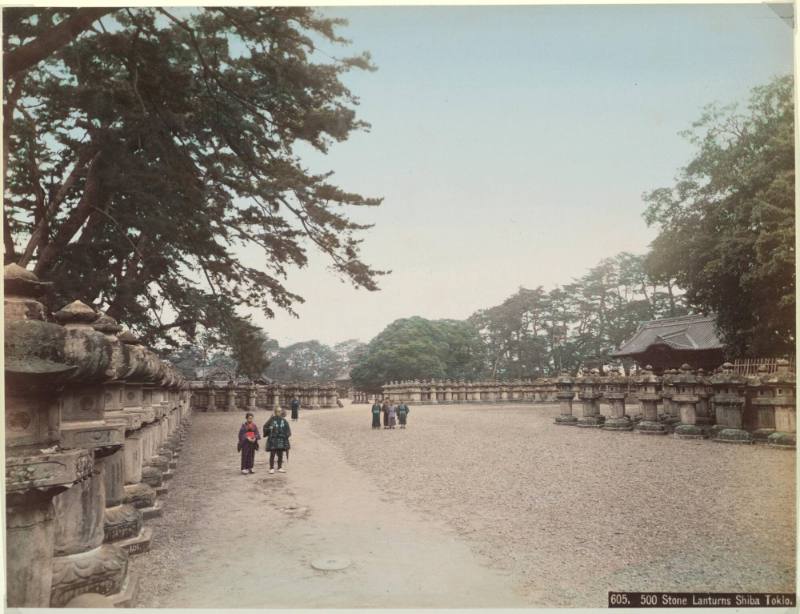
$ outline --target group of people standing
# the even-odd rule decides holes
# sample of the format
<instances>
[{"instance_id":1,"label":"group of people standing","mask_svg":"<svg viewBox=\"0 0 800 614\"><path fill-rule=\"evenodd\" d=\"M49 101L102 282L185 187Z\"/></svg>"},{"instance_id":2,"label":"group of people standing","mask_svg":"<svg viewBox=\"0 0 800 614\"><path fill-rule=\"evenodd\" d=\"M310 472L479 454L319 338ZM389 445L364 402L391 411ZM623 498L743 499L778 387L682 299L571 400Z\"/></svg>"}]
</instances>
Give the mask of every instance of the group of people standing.
<instances>
[{"instance_id":1,"label":"group of people standing","mask_svg":"<svg viewBox=\"0 0 800 614\"><path fill-rule=\"evenodd\" d=\"M263 426L263 436L266 440L266 450L269 454L269 474L275 473L275 461L277 457L277 471L281 473L287 472L283 466L283 455L285 451L288 463L290 444L291 430L284 411L277 407L271 416ZM245 421L240 428L237 448L241 453L241 474L254 474L255 451L259 449L259 441L261 437L258 426L254 423L254 413L247 412ZM293 420L296 420L296 411L293 406Z\"/></svg>"},{"instance_id":2,"label":"group of people standing","mask_svg":"<svg viewBox=\"0 0 800 614\"><path fill-rule=\"evenodd\" d=\"M407 417L410 410L408 406L401 400L395 405L390 404L385 400L382 405L376 400L371 409L372 417L372 428L377 429L381 428L381 413L383 416L383 428L388 429L394 429L399 419L400 429L406 429Z\"/></svg>"}]
</instances>

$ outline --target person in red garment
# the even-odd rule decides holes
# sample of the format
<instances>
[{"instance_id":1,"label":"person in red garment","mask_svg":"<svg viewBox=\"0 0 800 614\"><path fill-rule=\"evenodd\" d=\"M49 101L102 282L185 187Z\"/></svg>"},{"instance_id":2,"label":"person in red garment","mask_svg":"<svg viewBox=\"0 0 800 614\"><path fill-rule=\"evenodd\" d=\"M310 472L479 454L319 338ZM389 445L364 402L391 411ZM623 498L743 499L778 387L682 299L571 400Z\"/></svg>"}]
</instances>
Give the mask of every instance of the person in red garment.
<instances>
[{"instance_id":1,"label":"person in red garment","mask_svg":"<svg viewBox=\"0 0 800 614\"><path fill-rule=\"evenodd\" d=\"M255 452L259 447L258 441L260 438L259 429L253 420L254 415L248 412L246 415L246 421L241 425L239 433L239 442L237 447L241 453L241 470L242 474L250 474L254 473L254 468Z\"/></svg>"}]
</instances>

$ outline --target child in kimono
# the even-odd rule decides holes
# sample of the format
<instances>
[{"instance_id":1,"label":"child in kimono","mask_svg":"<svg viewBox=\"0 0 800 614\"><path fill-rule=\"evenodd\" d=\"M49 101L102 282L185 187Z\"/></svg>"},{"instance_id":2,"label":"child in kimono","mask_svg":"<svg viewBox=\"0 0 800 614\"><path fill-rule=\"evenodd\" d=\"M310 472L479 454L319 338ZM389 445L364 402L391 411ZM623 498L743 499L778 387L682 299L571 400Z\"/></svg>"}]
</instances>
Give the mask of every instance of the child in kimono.
<instances>
[{"instance_id":1,"label":"child in kimono","mask_svg":"<svg viewBox=\"0 0 800 614\"><path fill-rule=\"evenodd\" d=\"M255 451L259 448L258 441L260 437L259 429L253 420L254 415L248 412L246 415L246 421L240 426L238 448L241 452L241 470L242 474L250 474L254 473L254 468Z\"/></svg>"}]
</instances>

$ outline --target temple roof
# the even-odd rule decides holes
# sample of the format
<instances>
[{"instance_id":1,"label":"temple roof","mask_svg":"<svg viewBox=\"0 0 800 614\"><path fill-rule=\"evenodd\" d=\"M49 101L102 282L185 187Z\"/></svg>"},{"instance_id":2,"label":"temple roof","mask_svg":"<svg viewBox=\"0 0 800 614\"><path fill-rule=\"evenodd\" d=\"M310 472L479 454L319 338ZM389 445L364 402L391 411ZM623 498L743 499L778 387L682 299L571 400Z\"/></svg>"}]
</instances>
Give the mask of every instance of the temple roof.
<instances>
[{"instance_id":1,"label":"temple roof","mask_svg":"<svg viewBox=\"0 0 800 614\"><path fill-rule=\"evenodd\" d=\"M622 344L618 350L611 355L619 357L640 354L657 345L665 346L677 350L686 350L693 351L723 349L724 345L717 336L715 328L715 319L713 315L690 315L684 316L654 320L641 323L632 338Z\"/></svg>"}]
</instances>

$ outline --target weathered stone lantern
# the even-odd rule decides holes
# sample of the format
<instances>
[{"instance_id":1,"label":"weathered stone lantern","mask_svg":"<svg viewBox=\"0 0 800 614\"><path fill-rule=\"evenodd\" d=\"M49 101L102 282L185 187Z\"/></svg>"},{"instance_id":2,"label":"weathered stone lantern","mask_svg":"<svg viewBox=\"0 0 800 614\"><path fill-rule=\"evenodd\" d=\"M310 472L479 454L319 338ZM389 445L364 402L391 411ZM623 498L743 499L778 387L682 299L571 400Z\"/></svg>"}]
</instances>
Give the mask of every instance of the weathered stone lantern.
<instances>
[{"instance_id":1,"label":"weathered stone lantern","mask_svg":"<svg viewBox=\"0 0 800 614\"><path fill-rule=\"evenodd\" d=\"M638 391L637 396L643 412L642 419L635 425L635 432L648 435L665 435L667 430L663 422L658 419L658 404L661 399L661 378L653 373L651 365L647 365L643 370L641 374L636 377L635 381Z\"/></svg>"},{"instance_id":2,"label":"weathered stone lantern","mask_svg":"<svg viewBox=\"0 0 800 614\"><path fill-rule=\"evenodd\" d=\"M113 348L105 336L91 327L98 315L88 306L76 300L54 314L54 318L65 327L65 357L76 367L59 398L61 417L61 447L83 449L93 452L95 468L90 478L54 499L56 514L55 532L56 540L50 606L63 607L73 598L84 593L98 593L110 596L121 605L131 602L134 587L129 580L127 551L112 543L105 543L106 469L105 459L120 450L125 440L125 427L118 422L108 423L104 421L105 392L102 383L108 376Z\"/></svg>"},{"instance_id":3,"label":"weathered stone lantern","mask_svg":"<svg viewBox=\"0 0 800 614\"><path fill-rule=\"evenodd\" d=\"M671 384L673 388L672 397L672 403L676 405L680 416L680 423L675 427L674 436L680 439L701 439L707 436L709 426L708 420L698 415L697 406L700 400L698 393L705 384L699 380L688 364L682 364L680 373L671 377Z\"/></svg>"},{"instance_id":4,"label":"weathered stone lantern","mask_svg":"<svg viewBox=\"0 0 800 614\"><path fill-rule=\"evenodd\" d=\"M574 381L567 372L562 372L561 376L557 379L557 396L560 408L560 415L555 418L555 424L568 425L572 426L576 424L578 420L573 414L572 409L572 402L575 396L573 388Z\"/></svg>"},{"instance_id":5,"label":"weathered stone lantern","mask_svg":"<svg viewBox=\"0 0 800 614\"><path fill-rule=\"evenodd\" d=\"M714 391L714 404L717 424L713 429L715 441L734 443L753 443L752 435L743 429L743 411L745 403L744 391L747 381L745 377L734 373L732 364L727 362L722 365L722 371L712 376L711 381Z\"/></svg>"},{"instance_id":6,"label":"weathered stone lantern","mask_svg":"<svg viewBox=\"0 0 800 614\"><path fill-rule=\"evenodd\" d=\"M752 401L753 405L758 409L759 416L767 412L768 407L771 411L774 428L767 436L767 441L771 446L792 449L796 447L796 377L789 367L789 362L784 359L779 359L776 364L776 372L765 377L762 384L769 394L756 396ZM767 428L762 431L753 434L758 439L761 433L768 433Z\"/></svg>"},{"instance_id":7,"label":"weathered stone lantern","mask_svg":"<svg viewBox=\"0 0 800 614\"><path fill-rule=\"evenodd\" d=\"M599 401L602 396L599 390L600 382L599 373L597 369L593 369L590 374L577 379L577 383L579 388L578 396L583 405L582 410L582 415L578 420L576 426L587 428L601 428L606 418L600 414Z\"/></svg>"},{"instance_id":8,"label":"weathered stone lantern","mask_svg":"<svg viewBox=\"0 0 800 614\"><path fill-rule=\"evenodd\" d=\"M124 479L125 453L123 447L102 458L96 458L96 463L102 464L105 483L106 507L104 521L105 542L114 542L131 554L146 552L149 548L152 532L150 528L143 526L143 517L141 511L129 504L125 503ZM105 423L121 425L124 429L126 438L135 434L142 426L141 415L124 411L124 379L131 371L130 355L125 344L121 343L115 335L123 330L114 319L102 313L92 326L97 331L104 334L111 348L110 364L106 374L108 379L103 384L104 395L103 416Z\"/></svg>"},{"instance_id":9,"label":"weathered stone lantern","mask_svg":"<svg viewBox=\"0 0 800 614\"><path fill-rule=\"evenodd\" d=\"M60 417L57 403L53 402L54 394L78 368L68 362L65 352L66 331L59 325L47 322L44 306L35 299L51 284L42 282L32 273L12 263L4 268L5 423L6 555L6 593L8 607L49 607L52 587L55 546L55 515L53 498L92 476L94 456L86 449L60 449Z\"/></svg>"},{"instance_id":10,"label":"weathered stone lantern","mask_svg":"<svg viewBox=\"0 0 800 614\"><path fill-rule=\"evenodd\" d=\"M662 386L661 390L662 406L663 413L658 417L665 425L668 432L672 432L676 426L680 421L678 406L673 400L676 389L673 383L674 378L678 376L678 371L674 369L670 369L665 371L662 377Z\"/></svg>"},{"instance_id":11,"label":"weathered stone lantern","mask_svg":"<svg viewBox=\"0 0 800 614\"><path fill-rule=\"evenodd\" d=\"M627 380L622 372L617 371L610 374L605 380L606 390L603 397L609 402L610 408L610 416L606 418L602 428L606 430L629 431L633 429L633 425L630 417L625 414L625 400L627 388Z\"/></svg>"}]
</instances>

